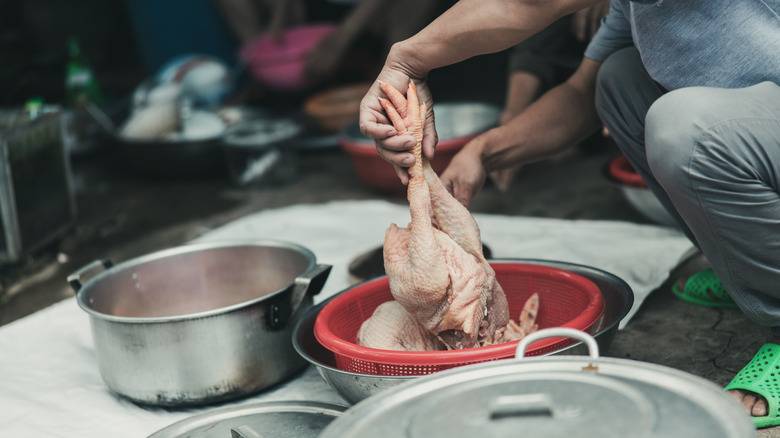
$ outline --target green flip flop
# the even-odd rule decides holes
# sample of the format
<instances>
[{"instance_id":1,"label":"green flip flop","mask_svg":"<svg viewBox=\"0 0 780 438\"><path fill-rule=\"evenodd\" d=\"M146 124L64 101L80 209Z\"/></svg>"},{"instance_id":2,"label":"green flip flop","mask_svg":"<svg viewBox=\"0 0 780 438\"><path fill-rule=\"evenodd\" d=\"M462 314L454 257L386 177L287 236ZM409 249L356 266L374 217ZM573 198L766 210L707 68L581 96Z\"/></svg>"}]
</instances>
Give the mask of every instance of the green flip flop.
<instances>
[{"instance_id":1,"label":"green flip flop","mask_svg":"<svg viewBox=\"0 0 780 438\"><path fill-rule=\"evenodd\" d=\"M708 307L737 308L736 304L729 295L712 269L706 269L691 276L687 281L682 291L675 282L672 287L672 291L676 296L684 301L695 304Z\"/></svg>"},{"instance_id":2,"label":"green flip flop","mask_svg":"<svg viewBox=\"0 0 780 438\"><path fill-rule=\"evenodd\" d=\"M767 343L763 345L748 365L741 370L724 389L726 391L734 389L739 389L753 392L764 397L768 403L768 415L751 417L757 428L780 425L780 345Z\"/></svg>"}]
</instances>

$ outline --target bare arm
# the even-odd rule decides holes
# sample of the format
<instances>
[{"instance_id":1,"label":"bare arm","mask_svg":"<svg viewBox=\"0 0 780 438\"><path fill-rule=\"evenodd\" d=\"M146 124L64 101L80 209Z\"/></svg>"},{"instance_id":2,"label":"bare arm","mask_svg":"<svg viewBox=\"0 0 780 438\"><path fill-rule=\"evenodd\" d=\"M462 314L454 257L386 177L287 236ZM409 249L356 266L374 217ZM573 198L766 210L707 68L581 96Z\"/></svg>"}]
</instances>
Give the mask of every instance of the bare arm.
<instances>
[{"instance_id":1,"label":"bare arm","mask_svg":"<svg viewBox=\"0 0 780 438\"><path fill-rule=\"evenodd\" d=\"M431 159L437 139L434 123L432 99L424 82L429 70L459 62L477 55L500 51L515 45L539 31L558 18L582 8L599 2L599 0L461 0L451 8L414 36L394 45L378 78L400 90L405 90L409 80L417 81L421 104L425 103L429 111L424 129L423 154ZM414 143L410 136L395 136L396 132L384 116L378 98L382 95L376 82L361 102L360 127L363 134L376 140L379 153L387 161L393 164L401 181L405 183L409 180L406 168L413 160L409 150Z\"/></svg>"},{"instance_id":2,"label":"bare arm","mask_svg":"<svg viewBox=\"0 0 780 438\"><path fill-rule=\"evenodd\" d=\"M456 155L441 176L442 181L455 198L468 207L471 200L481 188L488 172L544 159L572 146L597 130L601 124L595 109L595 95L596 77L601 64L586 57L576 72L564 83L554 88L505 125L490 130L471 141Z\"/></svg>"},{"instance_id":3,"label":"bare arm","mask_svg":"<svg viewBox=\"0 0 780 438\"><path fill-rule=\"evenodd\" d=\"M545 28L558 18L599 2L599 0L460 0L453 6L416 35L398 44L388 57L387 68L408 69L411 77L422 78L432 69L453 64L475 56L504 50L517 44Z\"/></svg>"}]
</instances>

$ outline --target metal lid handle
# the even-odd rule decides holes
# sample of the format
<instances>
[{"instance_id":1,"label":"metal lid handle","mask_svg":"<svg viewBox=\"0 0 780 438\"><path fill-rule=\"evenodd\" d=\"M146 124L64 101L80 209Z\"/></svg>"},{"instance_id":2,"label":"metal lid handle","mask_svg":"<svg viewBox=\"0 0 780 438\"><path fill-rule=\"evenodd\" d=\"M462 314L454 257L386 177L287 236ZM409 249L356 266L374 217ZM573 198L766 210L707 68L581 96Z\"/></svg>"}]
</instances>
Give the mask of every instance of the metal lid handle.
<instances>
[{"instance_id":1,"label":"metal lid handle","mask_svg":"<svg viewBox=\"0 0 780 438\"><path fill-rule=\"evenodd\" d=\"M535 394L525 394L501 396L492 401L488 406L491 420L499 420L504 418L531 417L554 417L554 403L551 399L548 394L537 393Z\"/></svg>"},{"instance_id":2,"label":"metal lid handle","mask_svg":"<svg viewBox=\"0 0 780 438\"><path fill-rule=\"evenodd\" d=\"M517 346L515 356L518 360L524 358L527 347L532 343L542 339L553 337L564 337L573 338L583 342L588 348L589 356L593 359L599 359L599 349L595 338L580 330L563 327L556 327L539 330L524 337Z\"/></svg>"},{"instance_id":3,"label":"metal lid handle","mask_svg":"<svg viewBox=\"0 0 780 438\"><path fill-rule=\"evenodd\" d=\"M241 425L230 430L231 434L231 438L263 438L263 436L250 427L246 425Z\"/></svg>"}]
</instances>

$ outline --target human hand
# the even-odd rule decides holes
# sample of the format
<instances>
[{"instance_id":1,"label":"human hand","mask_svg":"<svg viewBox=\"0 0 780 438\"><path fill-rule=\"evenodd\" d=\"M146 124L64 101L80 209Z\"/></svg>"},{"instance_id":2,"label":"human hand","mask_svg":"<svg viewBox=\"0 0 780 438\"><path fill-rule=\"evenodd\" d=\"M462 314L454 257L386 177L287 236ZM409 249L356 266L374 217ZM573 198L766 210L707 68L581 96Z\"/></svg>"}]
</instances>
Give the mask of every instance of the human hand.
<instances>
[{"instance_id":1,"label":"human hand","mask_svg":"<svg viewBox=\"0 0 780 438\"><path fill-rule=\"evenodd\" d=\"M610 1L604 1L580 10L575 13L572 22L572 33L578 41L583 42L589 41L595 34L600 26L601 19L609 13L610 5Z\"/></svg>"},{"instance_id":2,"label":"human hand","mask_svg":"<svg viewBox=\"0 0 780 438\"><path fill-rule=\"evenodd\" d=\"M411 150L416 144L414 137L408 134L398 133L383 110L379 98L389 98L379 87L379 82L384 82L397 90L407 90L411 78L404 73L386 66L361 102L360 108L359 125L362 134L375 140L377 151L382 158L394 166L396 173L403 184L408 184L409 179L408 168L414 164L415 160ZM436 133L432 105L432 99L426 81L415 82L420 103L426 105L427 113L423 130L423 155L429 160L433 158L435 146L438 138Z\"/></svg>"},{"instance_id":3,"label":"human hand","mask_svg":"<svg viewBox=\"0 0 780 438\"><path fill-rule=\"evenodd\" d=\"M472 200L482 188L487 177L487 173L481 159L481 154L483 139L478 136L467 144L454 156L445 170L440 176L442 182L450 193L463 205L468 209Z\"/></svg>"}]
</instances>

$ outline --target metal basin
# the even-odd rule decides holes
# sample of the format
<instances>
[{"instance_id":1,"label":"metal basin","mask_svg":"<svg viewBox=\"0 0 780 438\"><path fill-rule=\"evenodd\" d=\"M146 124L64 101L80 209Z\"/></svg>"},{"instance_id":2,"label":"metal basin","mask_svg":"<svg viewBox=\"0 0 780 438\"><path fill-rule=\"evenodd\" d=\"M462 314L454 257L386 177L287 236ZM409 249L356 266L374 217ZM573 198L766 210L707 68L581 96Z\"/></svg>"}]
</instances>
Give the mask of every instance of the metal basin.
<instances>
[{"instance_id":1,"label":"metal basin","mask_svg":"<svg viewBox=\"0 0 780 438\"><path fill-rule=\"evenodd\" d=\"M303 315L293 331L293 347L307 361L314 366L326 382L343 398L351 404L355 404L371 396L405 382L415 379L418 376L384 376L363 374L344 371L336 368L333 354L322 346L316 339L313 332L314 323L320 311L334 296L312 308ZM586 277L592 281L599 287L606 304L602 321L594 332L594 336L601 352L607 352L618 329L619 323L628 313L633 303L633 293L628 284L614 275L598 269L581 265L560 262L526 259L512 259L507 261L535 264L564 269ZM588 355L587 348L581 341L553 352L554 355Z\"/></svg>"}]
</instances>

